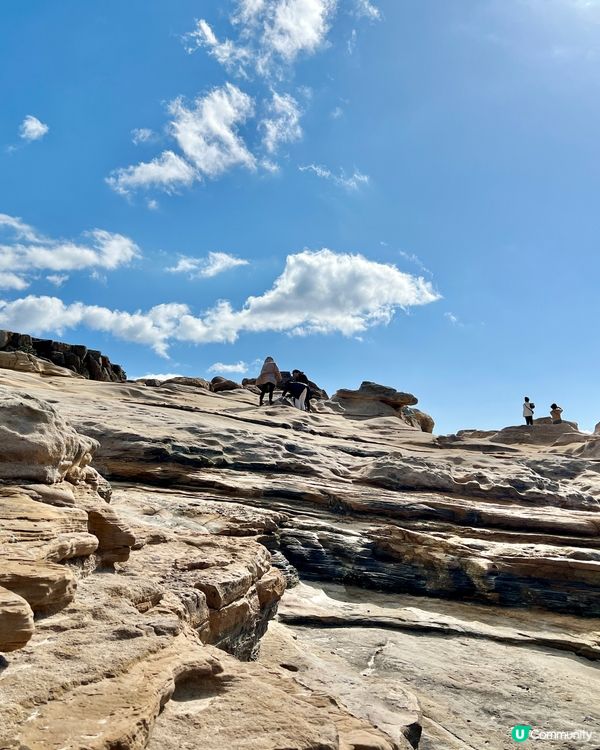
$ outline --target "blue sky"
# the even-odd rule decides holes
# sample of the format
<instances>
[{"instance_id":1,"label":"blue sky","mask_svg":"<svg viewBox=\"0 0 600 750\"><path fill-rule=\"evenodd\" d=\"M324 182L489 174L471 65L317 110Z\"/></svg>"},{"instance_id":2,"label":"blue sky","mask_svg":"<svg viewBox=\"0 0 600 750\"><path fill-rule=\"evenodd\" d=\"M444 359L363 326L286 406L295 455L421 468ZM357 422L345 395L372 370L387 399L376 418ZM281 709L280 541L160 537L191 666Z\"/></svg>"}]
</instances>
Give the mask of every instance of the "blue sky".
<instances>
[{"instance_id":1,"label":"blue sky","mask_svg":"<svg viewBox=\"0 0 600 750\"><path fill-rule=\"evenodd\" d=\"M372 380L415 393L441 432L518 423L523 394L533 397L542 416L554 400L587 430L600 420L596 305L599 276L600 112L600 0L218 0L137 0L3 2L0 13L0 326L100 348L134 377L156 372L208 376L214 364L245 364L250 377L265 356L274 356L283 370L299 367L330 391Z\"/></svg>"}]
</instances>

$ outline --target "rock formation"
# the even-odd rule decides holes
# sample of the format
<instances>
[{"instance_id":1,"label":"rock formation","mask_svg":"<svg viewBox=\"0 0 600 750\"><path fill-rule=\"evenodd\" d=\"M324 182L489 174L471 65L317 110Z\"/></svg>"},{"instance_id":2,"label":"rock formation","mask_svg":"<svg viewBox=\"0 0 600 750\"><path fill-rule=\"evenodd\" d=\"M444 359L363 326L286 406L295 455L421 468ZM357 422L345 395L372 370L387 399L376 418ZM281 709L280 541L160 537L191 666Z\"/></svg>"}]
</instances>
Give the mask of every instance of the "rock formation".
<instances>
[{"instance_id":1,"label":"rock formation","mask_svg":"<svg viewBox=\"0 0 600 750\"><path fill-rule=\"evenodd\" d=\"M62 368L92 380L114 382L122 382L126 380L126 372L118 365L113 363L99 351L90 349L82 345L74 345L31 337L29 335L0 330L0 366L27 372L38 372L48 375L63 374L55 368ZM39 358L41 363L36 362L34 358ZM6 356L13 353L12 357Z\"/></svg>"},{"instance_id":2,"label":"rock formation","mask_svg":"<svg viewBox=\"0 0 600 750\"><path fill-rule=\"evenodd\" d=\"M143 383L102 383L0 369L0 563L0 681L0 749L106 748L168 750L185 747L380 750L482 747L506 750L512 723L541 723L550 715L565 725L599 721L600 688L593 662L600 657L599 438L557 424L437 437L408 420L417 398L374 384L336 394L337 414L326 405L313 415L276 404L258 409L256 396L244 387L217 393L201 380L176 379L152 388Z\"/></svg>"},{"instance_id":3,"label":"rock formation","mask_svg":"<svg viewBox=\"0 0 600 750\"><path fill-rule=\"evenodd\" d=\"M358 419L371 419L375 417L395 417L401 420L405 424L429 433L433 433L434 421L430 416L419 410L411 408L419 402L414 395L397 391L393 388L366 381L364 381L358 390L340 389L334 395L331 400L341 406L346 416Z\"/></svg>"}]
</instances>

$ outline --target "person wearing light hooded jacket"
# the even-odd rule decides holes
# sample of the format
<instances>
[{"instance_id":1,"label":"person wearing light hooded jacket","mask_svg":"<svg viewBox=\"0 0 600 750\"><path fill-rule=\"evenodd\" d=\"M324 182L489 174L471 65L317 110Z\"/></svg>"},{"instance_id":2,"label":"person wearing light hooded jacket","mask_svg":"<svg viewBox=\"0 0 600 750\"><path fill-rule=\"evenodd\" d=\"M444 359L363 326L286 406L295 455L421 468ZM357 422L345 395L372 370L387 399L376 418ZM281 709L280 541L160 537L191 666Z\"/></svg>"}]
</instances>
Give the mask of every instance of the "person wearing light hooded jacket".
<instances>
[{"instance_id":1,"label":"person wearing light hooded jacket","mask_svg":"<svg viewBox=\"0 0 600 750\"><path fill-rule=\"evenodd\" d=\"M277 384L281 381L282 377L277 365L272 357L266 357L259 376L256 381L256 385L260 391L259 407L263 404L264 397L268 392L269 400L271 406L273 402L273 393Z\"/></svg>"}]
</instances>

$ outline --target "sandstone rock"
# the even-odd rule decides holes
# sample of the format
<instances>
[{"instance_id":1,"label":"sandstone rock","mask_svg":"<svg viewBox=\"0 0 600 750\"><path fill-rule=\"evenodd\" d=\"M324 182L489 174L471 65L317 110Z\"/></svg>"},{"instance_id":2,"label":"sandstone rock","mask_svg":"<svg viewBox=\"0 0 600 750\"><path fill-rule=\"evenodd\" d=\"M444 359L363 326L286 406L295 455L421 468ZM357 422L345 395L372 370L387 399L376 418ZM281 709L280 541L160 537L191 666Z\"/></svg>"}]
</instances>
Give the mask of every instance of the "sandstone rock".
<instances>
[{"instance_id":1,"label":"sandstone rock","mask_svg":"<svg viewBox=\"0 0 600 750\"><path fill-rule=\"evenodd\" d=\"M217 393L225 391L235 390L243 387L242 385L231 380L219 376L215 376L211 381L210 388L213 392Z\"/></svg>"},{"instance_id":2,"label":"sandstone rock","mask_svg":"<svg viewBox=\"0 0 600 750\"><path fill-rule=\"evenodd\" d=\"M2 418L0 425L0 442L2 446L2 453L0 457L0 479L18 479L28 481L57 482L90 463L91 453L97 444L94 440L78 434L57 412L52 406L32 396L18 395L0 386L0 411Z\"/></svg>"},{"instance_id":3,"label":"sandstone rock","mask_svg":"<svg viewBox=\"0 0 600 750\"><path fill-rule=\"evenodd\" d=\"M5 369L23 372L37 373L44 376L73 377L77 376L71 370L41 359L31 354L26 353L22 351L0 351L0 369Z\"/></svg>"},{"instance_id":4,"label":"sandstone rock","mask_svg":"<svg viewBox=\"0 0 600 750\"><path fill-rule=\"evenodd\" d=\"M358 390L340 389L332 396L332 401L339 404L346 416L357 419L369 419L381 417L397 417L406 424L426 432L433 432L434 423L432 418L422 411L408 408L418 403L418 399L411 394L399 392L392 388L367 381L364 381Z\"/></svg>"},{"instance_id":5,"label":"sandstone rock","mask_svg":"<svg viewBox=\"0 0 600 750\"><path fill-rule=\"evenodd\" d=\"M29 605L21 596L0 586L0 652L10 652L25 646L32 636L34 631L33 614Z\"/></svg>"},{"instance_id":6,"label":"sandstone rock","mask_svg":"<svg viewBox=\"0 0 600 750\"><path fill-rule=\"evenodd\" d=\"M202 378L198 378L179 376L177 377L168 379L161 382L158 381L159 385L163 386L171 384L175 384L184 385L209 391L211 390L211 384L206 380Z\"/></svg>"}]
</instances>

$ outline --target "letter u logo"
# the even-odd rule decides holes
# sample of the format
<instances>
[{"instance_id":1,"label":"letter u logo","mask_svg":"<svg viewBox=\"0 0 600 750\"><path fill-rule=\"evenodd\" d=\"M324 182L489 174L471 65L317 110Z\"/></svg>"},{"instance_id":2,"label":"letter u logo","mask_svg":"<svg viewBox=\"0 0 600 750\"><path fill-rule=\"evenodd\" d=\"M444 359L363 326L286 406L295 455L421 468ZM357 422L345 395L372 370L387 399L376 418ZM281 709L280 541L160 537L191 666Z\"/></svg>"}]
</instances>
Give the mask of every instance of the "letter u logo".
<instances>
[{"instance_id":1,"label":"letter u logo","mask_svg":"<svg viewBox=\"0 0 600 750\"><path fill-rule=\"evenodd\" d=\"M531 730L531 726L527 725L515 725L512 729L511 734L513 739L517 742L523 742L528 739Z\"/></svg>"}]
</instances>

